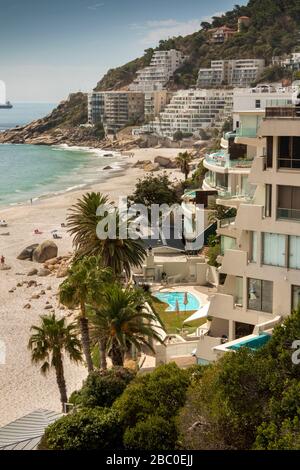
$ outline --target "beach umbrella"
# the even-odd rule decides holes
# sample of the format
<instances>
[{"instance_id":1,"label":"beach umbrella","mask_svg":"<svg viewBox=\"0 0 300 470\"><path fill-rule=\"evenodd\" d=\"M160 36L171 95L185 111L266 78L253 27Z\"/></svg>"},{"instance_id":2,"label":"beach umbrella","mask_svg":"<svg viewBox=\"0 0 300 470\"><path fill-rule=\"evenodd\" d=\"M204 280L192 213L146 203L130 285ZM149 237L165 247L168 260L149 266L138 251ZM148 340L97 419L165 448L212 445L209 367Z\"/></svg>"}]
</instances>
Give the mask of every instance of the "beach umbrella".
<instances>
[{"instance_id":1,"label":"beach umbrella","mask_svg":"<svg viewBox=\"0 0 300 470\"><path fill-rule=\"evenodd\" d=\"M184 294L184 298L183 302L185 306L185 311L189 302L188 299L188 294L186 291Z\"/></svg>"},{"instance_id":2,"label":"beach umbrella","mask_svg":"<svg viewBox=\"0 0 300 470\"><path fill-rule=\"evenodd\" d=\"M207 317L210 306L210 302L207 303L207 304L201 307L198 311L193 314L188 318L184 320L184 323L188 323L192 321L199 320Z\"/></svg>"},{"instance_id":3,"label":"beach umbrella","mask_svg":"<svg viewBox=\"0 0 300 470\"><path fill-rule=\"evenodd\" d=\"M175 309L177 314L178 313L179 315L180 311L179 302L177 298L176 300L176 304Z\"/></svg>"}]
</instances>

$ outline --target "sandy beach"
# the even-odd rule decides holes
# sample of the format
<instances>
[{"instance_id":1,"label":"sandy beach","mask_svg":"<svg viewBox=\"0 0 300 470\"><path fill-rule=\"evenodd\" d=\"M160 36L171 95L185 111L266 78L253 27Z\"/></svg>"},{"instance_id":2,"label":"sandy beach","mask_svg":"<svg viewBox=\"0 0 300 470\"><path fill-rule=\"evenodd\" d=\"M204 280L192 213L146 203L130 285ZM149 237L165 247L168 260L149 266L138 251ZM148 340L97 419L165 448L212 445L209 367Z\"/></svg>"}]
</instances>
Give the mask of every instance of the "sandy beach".
<instances>
[{"instance_id":1,"label":"sandy beach","mask_svg":"<svg viewBox=\"0 0 300 470\"><path fill-rule=\"evenodd\" d=\"M47 313L46 302L51 304L57 315L67 315L68 311L60 309L57 300L57 289L62 280L53 276L45 277L33 277L38 283L38 287L16 286L30 279L27 274L30 269L37 266L33 262L16 260L17 256L26 246L53 238L50 232L58 228L63 238L57 241L60 257L72 251L72 241L64 229L60 229L61 223L65 222L68 208L82 195L83 191L75 191L37 201L33 205L27 204L6 208L0 208L0 219L6 219L9 225L7 228L0 228L0 255L5 255L6 264L12 268L7 271L0 271L0 340L5 344L6 352L5 364L0 364L0 426L40 408L56 411L60 411L59 395L53 370L47 377L41 375L38 367L32 365L27 347L31 326L38 324L40 315ZM135 149L132 158L127 157L127 166L119 173L115 173L105 181L88 189L104 192L116 202L118 197L131 194L137 180L145 174L144 169L132 167L139 160L153 160L157 155L175 158L180 150L176 149ZM65 359L65 375L69 394L80 387L87 374L85 367L71 364ZM167 171L173 179L182 179L181 171L172 169ZM31 300L32 295L44 289L46 293L36 300ZM41 235L33 235L36 228L43 232ZM24 305L30 301L31 309L24 309ZM9 231L9 236L1 235ZM16 287L14 293L8 291Z\"/></svg>"}]
</instances>

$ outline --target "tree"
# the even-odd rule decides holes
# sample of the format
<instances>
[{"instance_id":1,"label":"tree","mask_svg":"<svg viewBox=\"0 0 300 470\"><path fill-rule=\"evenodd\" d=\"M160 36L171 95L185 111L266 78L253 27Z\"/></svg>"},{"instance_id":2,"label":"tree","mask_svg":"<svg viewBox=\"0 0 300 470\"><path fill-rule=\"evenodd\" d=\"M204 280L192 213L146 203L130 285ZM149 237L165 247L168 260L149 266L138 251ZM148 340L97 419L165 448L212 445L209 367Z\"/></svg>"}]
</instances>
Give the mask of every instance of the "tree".
<instances>
[{"instance_id":1,"label":"tree","mask_svg":"<svg viewBox=\"0 0 300 470\"><path fill-rule=\"evenodd\" d=\"M50 368L55 368L57 384L59 389L63 412L64 410L64 404L68 402L66 384L64 377L63 356L64 351L69 356L71 361L77 363L82 360L81 346L77 336L77 325L74 323L67 325L65 318L57 319L55 314L47 316L41 316L41 326L31 326L32 334L28 343L28 347L31 351L32 362L36 364L42 363L41 372L44 376L49 372Z\"/></svg>"},{"instance_id":2,"label":"tree","mask_svg":"<svg viewBox=\"0 0 300 470\"><path fill-rule=\"evenodd\" d=\"M226 218L231 218L235 217L237 212L235 208L228 208L222 205L219 205L214 202L214 203L210 204L209 208L210 212L208 218L209 222L212 224L220 220L222 220Z\"/></svg>"},{"instance_id":3,"label":"tree","mask_svg":"<svg viewBox=\"0 0 300 470\"><path fill-rule=\"evenodd\" d=\"M184 135L182 131L179 130L175 132L173 136L173 140L176 142L181 141L183 139Z\"/></svg>"},{"instance_id":4,"label":"tree","mask_svg":"<svg viewBox=\"0 0 300 470\"><path fill-rule=\"evenodd\" d=\"M101 267L101 260L97 257L85 257L76 261L69 270L68 278L60 285L59 292L59 299L62 304L72 309L80 307L79 322L83 349L89 373L93 370L93 364L91 354L88 320L86 313L86 305L90 299L100 295L104 284L110 281L112 277L110 270Z\"/></svg>"},{"instance_id":5,"label":"tree","mask_svg":"<svg viewBox=\"0 0 300 470\"><path fill-rule=\"evenodd\" d=\"M187 180L190 170L190 164L193 159L192 155L190 153L186 152L182 153L179 153L178 157L176 159L176 163L179 168L184 175L185 176L185 180Z\"/></svg>"},{"instance_id":6,"label":"tree","mask_svg":"<svg viewBox=\"0 0 300 470\"><path fill-rule=\"evenodd\" d=\"M63 417L49 426L46 430L39 448L43 450L69 450L73 451L86 450L117 450L122 448L122 426L118 415L114 410L106 409L97 408L93 409L83 409Z\"/></svg>"},{"instance_id":7,"label":"tree","mask_svg":"<svg viewBox=\"0 0 300 470\"><path fill-rule=\"evenodd\" d=\"M107 197L101 194L92 192L85 195L76 204L71 207L67 220L69 233L74 236L73 242L76 252L77 258L95 255L100 256L105 267L111 267L115 276L121 276L124 270L127 276L130 277L132 267L140 267L146 255L146 251L142 242L140 239L136 240L129 237L128 226L125 227L125 232L120 228L124 229L123 223L119 214ZM116 231L113 238L108 232L102 234L102 238L99 238L97 232L98 224L103 221L107 230L106 216L109 212L110 220L114 220ZM97 215L99 210L103 211L101 215Z\"/></svg>"},{"instance_id":8,"label":"tree","mask_svg":"<svg viewBox=\"0 0 300 470\"><path fill-rule=\"evenodd\" d=\"M94 339L101 337L105 339L105 351L110 354L114 366L123 366L126 352L128 351L129 346L133 346L140 350L143 345L147 346L153 351L150 340L162 341L157 330L157 318L154 314L147 311L144 306L146 299L145 292L141 289L137 289L129 288L123 289L121 285L116 283L106 287L103 293L101 303L98 307L94 308L90 315L91 325L91 333Z\"/></svg>"},{"instance_id":9,"label":"tree","mask_svg":"<svg viewBox=\"0 0 300 470\"><path fill-rule=\"evenodd\" d=\"M73 393L70 399L70 402L85 408L105 407L109 408L119 396L121 396L126 387L134 378L136 374L131 370L120 367L115 367L105 371L95 371L89 374L80 391Z\"/></svg>"},{"instance_id":10,"label":"tree","mask_svg":"<svg viewBox=\"0 0 300 470\"><path fill-rule=\"evenodd\" d=\"M136 204L142 204L149 208L153 204L166 204L171 205L179 202L180 199L177 193L176 189L166 173L162 175L155 176L151 174L150 175L146 175L143 179L139 179L136 185L135 191L132 196L129 197L130 201Z\"/></svg>"},{"instance_id":11,"label":"tree","mask_svg":"<svg viewBox=\"0 0 300 470\"><path fill-rule=\"evenodd\" d=\"M170 451L175 449L177 438L177 432L174 420L167 420L158 416L150 416L144 421L139 421L135 427L126 429L123 438L125 449L132 450L155 451Z\"/></svg>"}]
</instances>

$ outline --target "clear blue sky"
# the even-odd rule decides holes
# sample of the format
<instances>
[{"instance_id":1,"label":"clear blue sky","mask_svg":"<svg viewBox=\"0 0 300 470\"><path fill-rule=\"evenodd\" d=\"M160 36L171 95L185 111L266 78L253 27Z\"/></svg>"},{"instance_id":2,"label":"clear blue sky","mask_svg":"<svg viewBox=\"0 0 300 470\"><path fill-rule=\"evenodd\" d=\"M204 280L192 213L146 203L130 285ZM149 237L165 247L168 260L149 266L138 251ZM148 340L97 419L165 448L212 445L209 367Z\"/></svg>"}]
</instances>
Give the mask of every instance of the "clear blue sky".
<instances>
[{"instance_id":1,"label":"clear blue sky","mask_svg":"<svg viewBox=\"0 0 300 470\"><path fill-rule=\"evenodd\" d=\"M41 101L56 102L66 97L70 91L86 91L94 87L96 83L109 68L121 65L141 55L146 47L155 47L159 40L181 34L185 35L198 30L201 21L232 8L238 2L234 0L145 0L0 0L0 78L7 83L7 98L13 101ZM241 4L247 3L243 0Z\"/></svg>"}]
</instances>

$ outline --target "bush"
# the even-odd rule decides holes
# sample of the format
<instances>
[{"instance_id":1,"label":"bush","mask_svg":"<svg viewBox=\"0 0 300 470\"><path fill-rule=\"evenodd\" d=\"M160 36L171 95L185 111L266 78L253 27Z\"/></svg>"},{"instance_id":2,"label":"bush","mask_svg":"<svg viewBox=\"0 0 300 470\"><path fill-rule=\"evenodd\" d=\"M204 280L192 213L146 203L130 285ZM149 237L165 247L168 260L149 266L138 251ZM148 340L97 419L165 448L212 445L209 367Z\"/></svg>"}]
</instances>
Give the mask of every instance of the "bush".
<instances>
[{"instance_id":1,"label":"bush","mask_svg":"<svg viewBox=\"0 0 300 470\"><path fill-rule=\"evenodd\" d=\"M78 412L63 417L47 428L39 448L43 450L114 450L121 448L122 436L123 431L117 412L112 410L95 408L96 409L83 409Z\"/></svg>"},{"instance_id":2,"label":"bush","mask_svg":"<svg viewBox=\"0 0 300 470\"><path fill-rule=\"evenodd\" d=\"M130 201L136 204L144 204L147 208L152 204L172 204L180 202L180 198L177 193L176 189L166 173L162 175L155 176L151 174L150 175L146 175L143 179L139 179L136 185L135 191L132 196L129 197Z\"/></svg>"},{"instance_id":3,"label":"bush","mask_svg":"<svg viewBox=\"0 0 300 470\"><path fill-rule=\"evenodd\" d=\"M134 372L121 367L116 367L106 371L97 371L90 373L82 388L79 392L76 392L71 396L70 401L76 405L80 405L84 407L94 408L95 407L111 407L113 403L123 392L128 384L132 381L135 376Z\"/></svg>"},{"instance_id":4,"label":"bush","mask_svg":"<svg viewBox=\"0 0 300 470\"><path fill-rule=\"evenodd\" d=\"M187 371L181 370L175 363L170 364L158 367L155 371L147 375L139 376L129 384L122 396L115 401L113 408L119 412L125 427L133 427L141 420L145 420L150 416L159 416L167 420L173 419L180 407L184 406L186 394L190 379Z\"/></svg>"},{"instance_id":5,"label":"bush","mask_svg":"<svg viewBox=\"0 0 300 470\"><path fill-rule=\"evenodd\" d=\"M128 428L125 432L123 440L125 448L129 450L160 451L170 451L175 449L177 438L177 431L173 420L166 420L157 416L149 416L145 421L141 421L133 428Z\"/></svg>"}]
</instances>

